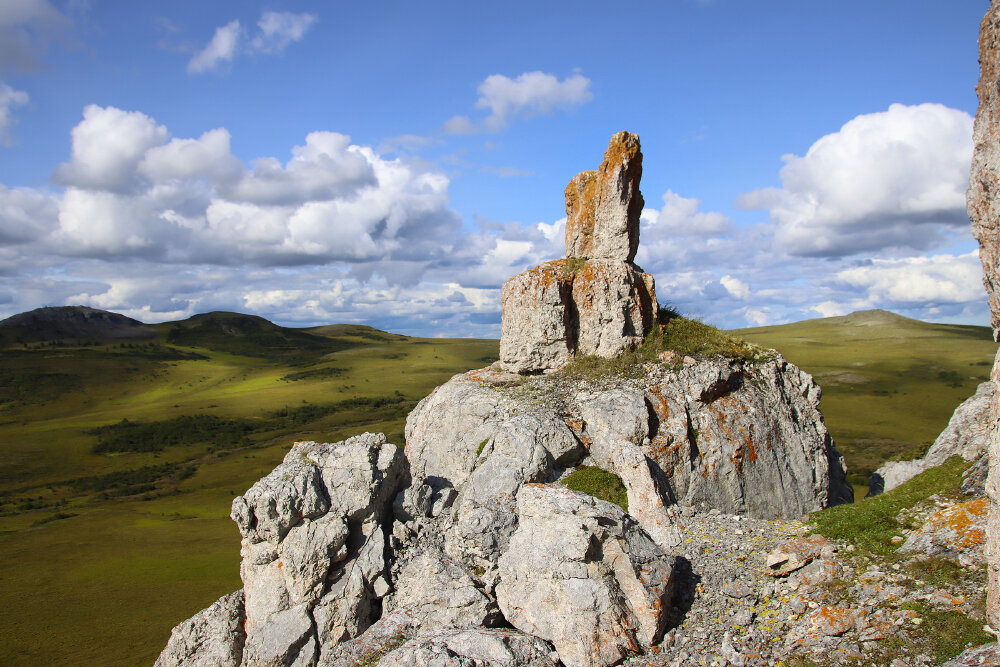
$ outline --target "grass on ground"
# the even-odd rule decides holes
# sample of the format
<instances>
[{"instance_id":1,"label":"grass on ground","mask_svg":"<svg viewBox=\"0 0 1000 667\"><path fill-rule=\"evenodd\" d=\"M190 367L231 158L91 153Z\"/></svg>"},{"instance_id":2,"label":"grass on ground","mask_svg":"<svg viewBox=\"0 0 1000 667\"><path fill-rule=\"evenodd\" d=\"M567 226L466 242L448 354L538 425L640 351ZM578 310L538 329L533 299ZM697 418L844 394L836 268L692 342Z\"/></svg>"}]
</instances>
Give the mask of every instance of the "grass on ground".
<instances>
[{"instance_id":1,"label":"grass on ground","mask_svg":"<svg viewBox=\"0 0 1000 667\"><path fill-rule=\"evenodd\" d=\"M615 504L621 507L624 511L628 512L628 502L626 490L620 478L614 474L593 466L582 466L563 479L561 483L568 488Z\"/></svg>"}]
</instances>

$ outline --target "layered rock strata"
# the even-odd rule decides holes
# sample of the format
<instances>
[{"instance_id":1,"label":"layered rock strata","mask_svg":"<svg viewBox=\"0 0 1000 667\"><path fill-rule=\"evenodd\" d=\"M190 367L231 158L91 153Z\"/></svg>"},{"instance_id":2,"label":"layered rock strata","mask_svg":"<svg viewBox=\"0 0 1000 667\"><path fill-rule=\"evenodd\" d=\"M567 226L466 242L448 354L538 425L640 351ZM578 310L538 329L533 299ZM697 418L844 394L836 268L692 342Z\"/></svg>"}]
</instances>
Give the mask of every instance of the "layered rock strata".
<instances>
[{"instance_id":1,"label":"layered rock strata","mask_svg":"<svg viewBox=\"0 0 1000 667\"><path fill-rule=\"evenodd\" d=\"M639 187L643 165L638 135L622 131L612 137L599 170L582 172L573 178L565 190L566 212L566 258L539 265L506 281L501 298L503 307L500 358L505 368L521 374L559 369L578 355L594 355L610 358L640 344L655 322L657 303L653 277L632 263L639 243L639 218L644 203Z\"/></svg>"},{"instance_id":2,"label":"layered rock strata","mask_svg":"<svg viewBox=\"0 0 1000 667\"><path fill-rule=\"evenodd\" d=\"M986 455L989 433L991 407L995 399L995 385L992 380L980 384L975 394L957 407L948 424L923 457L909 461L892 461L886 463L873 473L869 486L869 497L891 490L922 472L942 464L952 456L960 456L970 463Z\"/></svg>"},{"instance_id":3,"label":"layered rock strata","mask_svg":"<svg viewBox=\"0 0 1000 667\"><path fill-rule=\"evenodd\" d=\"M1000 2L994 0L981 23L979 43L980 80L977 86L979 105L974 127L974 149L967 203L973 234L979 242L986 290L991 308L994 337L1000 339ZM990 467L986 488L990 503L985 550L989 574L987 609L987 621L994 631L1000 634L1000 401L995 394L990 415L988 448ZM1000 355L992 370L992 382L1000 382Z\"/></svg>"}]
</instances>

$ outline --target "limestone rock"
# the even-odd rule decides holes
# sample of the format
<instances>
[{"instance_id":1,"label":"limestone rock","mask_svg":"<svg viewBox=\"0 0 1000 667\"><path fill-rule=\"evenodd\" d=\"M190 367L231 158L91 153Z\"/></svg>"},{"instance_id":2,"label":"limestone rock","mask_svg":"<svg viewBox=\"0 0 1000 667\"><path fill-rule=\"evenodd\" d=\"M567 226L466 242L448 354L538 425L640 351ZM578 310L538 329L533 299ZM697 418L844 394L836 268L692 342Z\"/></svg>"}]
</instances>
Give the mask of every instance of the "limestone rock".
<instances>
[{"instance_id":1,"label":"limestone rock","mask_svg":"<svg viewBox=\"0 0 1000 667\"><path fill-rule=\"evenodd\" d=\"M382 667L556 667L557 663L551 656L552 650L548 644L538 638L507 630L457 629L419 636L387 654L378 664Z\"/></svg>"},{"instance_id":2,"label":"limestone rock","mask_svg":"<svg viewBox=\"0 0 1000 667\"><path fill-rule=\"evenodd\" d=\"M515 276L506 282L502 290L501 363L510 371L522 373L559 369L578 355L616 356L625 350L638 346L654 324L657 307L654 279L631 263L605 260L580 261L563 259L545 263Z\"/></svg>"},{"instance_id":3,"label":"limestone rock","mask_svg":"<svg viewBox=\"0 0 1000 667\"><path fill-rule=\"evenodd\" d=\"M995 339L1000 333L1000 228L1000 95L1000 2L993 1L981 24L979 42L980 79L977 88L979 103L973 134L974 149L966 205L972 224L972 232L979 242L986 290L989 300ZM989 578L987 594L987 622L996 632L1000 632L1000 429L1000 398L995 397L992 404L989 441L990 470L986 486L990 505L985 548ZM1000 356L992 371L992 381L1000 383Z\"/></svg>"},{"instance_id":4,"label":"limestone rock","mask_svg":"<svg viewBox=\"0 0 1000 667\"><path fill-rule=\"evenodd\" d=\"M526 405L511 394L484 381L489 378L503 378L503 374L485 369L456 376L421 401L407 419L406 434L412 484L397 500L396 515L405 521L417 516L451 518L447 533L448 551L453 557L487 570L492 569L515 528L514 500L523 483L549 480L555 468L574 463L585 453L568 426L553 412Z\"/></svg>"},{"instance_id":5,"label":"limestone rock","mask_svg":"<svg viewBox=\"0 0 1000 667\"><path fill-rule=\"evenodd\" d=\"M611 358L640 345L654 324L657 310L654 279L632 264L603 260L589 260L579 269L572 282L572 310L576 316L575 354Z\"/></svg>"},{"instance_id":6,"label":"limestone rock","mask_svg":"<svg viewBox=\"0 0 1000 667\"><path fill-rule=\"evenodd\" d=\"M639 187L642 171L642 157L638 135L620 131L612 137L602 163L597 171L583 171L572 179L565 190L566 214L566 257L580 257L610 259L630 262L635 256L639 241L639 219L644 203Z\"/></svg>"},{"instance_id":7,"label":"limestone rock","mask_svg":"<svg viewBox=\"0 0 1000 667\"><path fill-rule=\"evenodd\" d=\"M510 372L527 373L559 369L579 354L612 357L638 345L654 324L658 307L653 278L631 263L639 243L639 219L644 203L639 188L642 164L638 135L622 132L613 136L599 170L579 173L565 189L567 258L546 263L508 279L502 290L501 361Z\"/></svg>"},{"instance_id":8,"label":"limestone rock","mask_svg":"<svg viewBox=\"0 0 1000 667\"><path fill-rule=\"evenodd\" d=\"M243 654L245 636L243 628L244 616L244 596L241 590L223 597L191 618L179 624L172 630L169 641L155 663L155 667L239 667Z\"/></svg>"},{"instance_id":9,"label":"limestone rock","mask_svg":"<svg viewBox=\"0 0 1000 667\"><path fill-rule=\"evenodd\" d=\"M917 553L942 556L956 561L963 565L982 563L984 558L983 549L988 508L988 501L984 498L973 500L944 507L932 514L924 524L910 535L899 549L900 553Z\"/></svg>"},{"instance_id":10,"label":"limestone rock","mask_svg":"<svg viewBox=\"0 0 1000 667\"><path fill-rule=\"evenodd\" d=\"M833 547L827 539L818 535L795 538L768 554L765 563L771 576L778 577L787 575L806 566L819 557L833 554Z\"/></svg>"},{"instance_id":11,"label":"limestone rock","mask_svg":"<svg viewBox=\"0 0 1000 667\"><path fill-rule=\"evenodd\" d=\"M993 642L982 646L971 648L940 666L942 667L983 667L1000 664L1000 643Z\"/></svg>"},{"instance_id":12,"label":"limestone rock","mask_svg":"<svg viewBox=\"0 0 1000 667\"><path fill-rule=\"evenodd\" d=\"M405 456L382 435L365 434L337 443L296 442L281 464L233 502L233 517L243 535L241 573L244 582L247 636L243 664L282 665L313 664L321 646L328 646L361 634L378 615L380 582L387 575L385 518L391 501L406 478Z\"/></svg>"},{"instance_id":13,"label":"limestone rock","mask_svg":"<svg viewBox=\"0 0 1000 667\"><path fill-rule=\"evenodd\" d=\"M495 602L482 592L460 564L447 558L444 554L425 554L412 558L403 569L396 583L397 590L386 602L386 611L403 610L419 626L422 632L443 628L491 627L499 622L499 613Z\"/></svg>"},{"instance_id":14,"label":"limestone rock","mask_svg":"<svg viewBox=\"0 0 1000 667\"><path fill-rule=\"evenodd\" d=\"M888 462L878 469L871 477L869 495L876 495L896 487L922 472L942 464L952 456L959 455L967 461L976 460L986 453L990 421L989 416L991 403L994 399L995 389L992 380L980 384L975 394L957 407L948 424L923 457L917 460Z\"/></svg>"},{"instance_id":15,"label":"limestone rock","mask_svg":"<svg viewBox=\"0 0 1000 667\"><path fill-rule=\"evenodd\" d=\"M562 662L569 667L610 666L657 643L663 637L673 584L674 558L663 553L629 516L616 506L558 486L528 485L521 490L517 502L519 523L506 553L500 558L500 581L496 590L498 603L506 619L517 629L553 642Z\"/></svg>"},{"instance_id":16,"label":"limestone rock","mask_svg":"<svg viewBox=\"0 0 1000 667\"><path fill-rule=\"evenodd\" d=\"M649 443L642 446L645 454L658 465L669 482L669 496L679 504L766 519L798 517L822 508L853 501L853 490L847 482L843 459L835 448L818 407L821 392L811 376L779 356L747 367L740 362L717 359L703 360L679 370L660 381L646 385L645 393L650 409L651 430Z\"/></svg>"}]
</instances>

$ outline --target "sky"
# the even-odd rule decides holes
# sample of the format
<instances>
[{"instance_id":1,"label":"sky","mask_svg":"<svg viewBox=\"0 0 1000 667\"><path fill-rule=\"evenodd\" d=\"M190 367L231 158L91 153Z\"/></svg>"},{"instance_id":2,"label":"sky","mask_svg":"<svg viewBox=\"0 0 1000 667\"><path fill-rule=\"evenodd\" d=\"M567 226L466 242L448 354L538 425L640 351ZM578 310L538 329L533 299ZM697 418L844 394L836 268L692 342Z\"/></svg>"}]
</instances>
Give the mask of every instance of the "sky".
<instances>
[{"instance_id":1,"label":"sky","mask_svg":"<svg viewBox=\"0 0 1000 667\"><path fill-rule=\"evenodd\" d=\"M112 310L153 324L219 309L256 314L289 327L348 322L419 336L499 337L501 286L510 276L564 254L564 187L577 172L598 167L611 134L626 129L642 141L644 208L636 263L655 276L659 301L724 328L777 324L879 307L928 321L988 324L988 308L965 206L976 104L978 24L989 5L985 0L803 2L799 0L667 0L630 2L343 2L0 0L0 318L42 306L81 305Z\"/></svg>"}]
</instances>

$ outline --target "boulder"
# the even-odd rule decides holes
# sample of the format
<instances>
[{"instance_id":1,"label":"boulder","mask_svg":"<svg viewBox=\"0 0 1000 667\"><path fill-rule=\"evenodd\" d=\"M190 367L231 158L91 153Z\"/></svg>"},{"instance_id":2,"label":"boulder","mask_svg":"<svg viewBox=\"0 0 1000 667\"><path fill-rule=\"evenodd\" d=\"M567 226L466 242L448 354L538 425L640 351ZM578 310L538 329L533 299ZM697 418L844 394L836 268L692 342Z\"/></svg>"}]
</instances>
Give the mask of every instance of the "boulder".
<instances>
[{"instance_id":1,"label":"boulder","mask_svg":"<svg viewBox=\"0 0 1000 667\"><path fill-rule=\"evenodd\" d=\"M983 546L986 540L985 536L986 522L989 507L986 497L950 505L933 513L923 525L909 535L898 551L902 553L917 553L932 556L939 556L953 560L962 565L980 564L984 562Z\"/></svg>"},{"instance_id":2,"label":"boulder","mask_svg":"<svg viewBox=\"0 0 1000 667\"><path fill-rule=\"evenodd\" d=\"M914 460L888 462L874 472L870 480L869 497L892 489L924 471L942 464L952 456L961 456L967 461L975 461L986 453L990 421L989 415L996 388L991 380L978 385L977 392L957 407L948 424L923 457Z\"/></svg>"},{"instance_id":3,"label":"boulder","mask_svg":"<svg viewBox=\"0 0 1000 667\"><path fill-rule=\"evenodd\" d=\"M363 434L338 443L299 442L294 444L282 463L233 503L232 515L243 537L241 550L246 612L244 665L282 665L314 664L320 648L360 635L380 614L380 599L387 589L386 520L389 504L406 479L406 461L400 450L386 442L385 435Z\"/></svg>"},{"instance_id":4,"label":"boulder","mask_svg":"<svg viewBox=\"0 0 1000 667\"><path fill-rule=\"evenodd\" d=\"M244 618L244 594L241 590L223 597L204 610L173 628L167 644L155 663L155 667L239 667L242 661L245 637L243 628Z\"/></svg>"},{"instance_id":5,"label":"boulder","mask_svg":"<svg viewBox=\"0 0 1000 667\"><path fill-rule=\"evenodd\" d=\"M517 629L552 642L562 662L569 667L609 666L648 648L663 638L673 587L674 558L664 553L632 518L615 505L559 486L529 485L522 489L517 499L518 527L499 563L500 579L496 589L497 599L507 621Z\"/></svg>"},{"instance_id":6,"label":"boulder","mask_svg":"<svg viewBox=\"0 0 1000 667\"><path fill-rule=\"evenodd\" d=\"M827 539L819 535L812 535L807 537L799 537L791 539L785 544L769 553L765 561L768 574L775 577L785 576L806 566L820 557L828 558L834 554L833 546Z\"/></svg>"},{"instance_id":7,"label":"boulder","mask_svg":"<svg viewBox=\"0 0 1000 667\"><path fill-rule=\"evenodd\" d=\"M1000 2L993 1L982 20L979 39L979 58L981 74L977 89L979 100L973 135L974 147L967 200L967 207L973 234L979 242L979 255L983 268L984 283L989 300L995 340L1000 334L1000 194L1000 114ZM1000 633L1000 429L1000 399L995 394L990 415L988 448L990 467L986 488L991 508L987 522L985 551L988 570L987 601L987 622L994 632ZM1000 383L1000 355L993 366L992 380Z\"/></svg>"},{"instance_id":8,"label":"boulder","mask_svg":"<svg viewBox=\"0 0 1000 667\"><path fill-rule=\"evenodd\" d=\"M669 484L668 494L679 504L764 519L795 518L830 506L853 501L853 491L846 479L846 469L818 409L821 392L812 377L777 355L772 359L751 364L719 358L703 360L685 366L658 381L645 384L645 394L650 410L651 431L648 444L643 445L644 454L658 465Z\"/></svg>"},{"instance_id":9,"label":"boulder","mask_svg":"<svg viewBox=\"0 0 1000 667\"><path fill-rule=\"evenodd\" d=\"M407 418L406 435L412 485L397 499L396 516L405 521L418 517L445 519L447 548L450 555L485 573L492 571L515 526L514 501L522 485L529 482L548 481L557 469L576 463L584 454L583 448L564 421L554 412L520 400L516 393L487 380L505 381L505 373L493 369L484 369L455 376L420 402Z\"/></svg>"},{"instance_id":10,"label":"boulder","mask_svg":"<svg viewBox=\"0 0 1000 667\"><path fill-rule=\"evenodd\" d=\"M639 345L655 323L657 306L654 278L631 263L599 259L586 261L562 259L540 265L515 276L506 282L502 291L502 315L500 359L506 369L519 373L557 370L579 355L594 355L610 358Z\"/></svg>"},{"instance_id":11,"label":"boulder","mask_svg":"<svg viewBox=\"0 0 1000 667\"><path fill-rule=\"evenodd\" d=\"M553 659L551 646L537 638L508 630L456 629L416 637L386 655L377 663L382 667L555 667L559 664Z\"/></svg>"},{"instance_id":12,"label":"boulder","mask_svg":"<svg viewBox=\"0 0 1000 667\"><path fill-rule=\"evenodd\" d=\"M566 257L600 258L630 262L635 256L639 241L639 220L644 204L639 185L642 173L642 157L638 135L621 131L611 138L602 163L598 170L581 172L572 179L565 190L566 215Z\"/></svg>"},{"instance_id":13,"label":"boulder","mask_svg":"<svg viewBox=\"0 0 1000 667\"><path fill-rule=\"evenodd\" d=\"M496 602L479 589L461 564L440 553L434 554L423 553L409 560L395 583L396 591L386 600L385 609L390 613L398 609L404 610L406 614L422 632L451 627L465 628L490 627L497 625L501 621Z\"/></svg>"}]
</instances>

